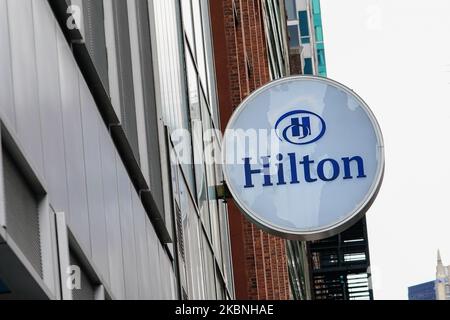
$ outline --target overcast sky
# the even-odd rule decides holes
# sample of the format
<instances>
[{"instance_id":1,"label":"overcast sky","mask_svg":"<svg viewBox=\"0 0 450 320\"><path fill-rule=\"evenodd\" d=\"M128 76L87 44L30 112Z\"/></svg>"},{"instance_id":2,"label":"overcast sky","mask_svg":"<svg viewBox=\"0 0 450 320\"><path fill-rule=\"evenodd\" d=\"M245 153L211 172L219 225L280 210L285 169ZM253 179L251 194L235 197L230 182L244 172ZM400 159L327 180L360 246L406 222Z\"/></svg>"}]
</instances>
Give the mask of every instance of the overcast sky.
<instances>
[{"instance_id":1,"label":"overcast sky","mask_svg":"<svg viewBox=\"0 0 450 320\"><path fill-rule=\"evenodd\" d=\"M407 287L435 279L436 253L439 247L445 264L450 264L450 7L450 0L431 0L427 1L409 0L321 0L325 39L325 45L329 77L343 83L357 92L370 106L379 120L384 135L386 158L386 174L380 194L368 214L369 235L375 299L407 299Z\"/></svg>"}]
</instances>

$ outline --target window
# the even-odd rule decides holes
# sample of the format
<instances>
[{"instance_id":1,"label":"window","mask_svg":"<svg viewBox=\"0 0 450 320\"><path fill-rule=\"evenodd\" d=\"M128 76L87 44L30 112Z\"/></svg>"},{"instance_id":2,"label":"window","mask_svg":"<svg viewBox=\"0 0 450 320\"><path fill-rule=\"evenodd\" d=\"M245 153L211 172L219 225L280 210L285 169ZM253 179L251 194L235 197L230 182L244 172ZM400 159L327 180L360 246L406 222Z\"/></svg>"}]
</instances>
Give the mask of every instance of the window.
<instances>
[{"instance_id":1,"label":"window","mask_svg":"<svg viewBox=\"0 0 450 320\"><path fill-rule=\"evenodd\" d=\"M364 252L360 253L354 253L344 254L344 261L347 262L355 262L364 261L366 260L366 256Z\"/></svg>"},{"instance_id":2,"label":"window","mask_svg":"<svg viewBox=\"0 0 450 320\"><path fill-rule=\"evenodd\" d=\"M300 31L301 41L303 44L307 44L310 43L310 37L309 20L307 11L300 11L299 14L299 25Z\"/></svg>"},{"instance_id":3,"label":"window","mask_svg":"<svg viewBox=\"0 0 450 320\"><path fill-rule=\"evenodd\" d=\"M319 66L324 66L325 64L325 56L324 49L318 49L317 52L318 58L318 62Z\"/></svg>"},{"instance_id":4,"label":"window","mask_svg":"<svg viewBox=\"0 0 450 320\"><path fill-rule=\"evenodd\" d=\"M196 211L191 199L189 199L188 206L185 210L188 210L187 225L185 231L186 248L188 257L187 266L188 277L190 284L189 293L192 300L205 299L205 287L203 275L204 274L203 265L203 258L201 250L201 240L200 233L201 229Z\"/></svg>"},{"instance_id":5,"label":"window","mask_svg":"<svg viewBox=\"0 0 450 320\"><path fill-rule=\"evenodd\" d=\"M269 63L270 63L271 78L274 79L281 77L283 73L281 62L282 58L279 57L280 52L277 43L276 32L277 34L276 24L273 15L273 8L271 3L263 2L267 4L264 6L265 12L264 10L265 20L265 26L266 36L269 38L268 43L269 55L270 59Z\"/></svg>"},{"instance_id":6,"label":"window","mask_svg":"<svg viewBox=\"0 0 450 320\"><path fill-rule=\"evenodd\" d=\"M191 0L181 0L182 19L183 21L184 31L189 42L193 45L194 45L194 33L193 20L192 9Z\"/></svg>"},{"instance_id":7,"label":"window","mask_svg":"<svg viewBox=\"0 0 450 320\"><path fill-rule=\"evenodd\" d=\"M231 246L230 241L229 226L228 213L226 204L220 200L218 201L219 215L221 235L221 247L223 259L223 267L222 267L224 279L228 288L232 291L234 284L232 274L232 265L230 257L231 257L231 252L230 248ZM216 176L217 174L216 182L224 181L223 173L221 169L217 163L216 165Z\"/></svg>"},{"instance_id":8,"label":"window","mask_svg":"<svg viewBox=\"0 0 450 320\"><path fill-rule=\"evenodd\" d=\"M10 293L10 291L6 285L5 282L4 284L0 278L0 295Z\"/></svg>"},{"instance_id":9,"label":"window","mask_svg":"<svg viewBox=\"0 0 450 320\"><path fill-rule=\"evenodd\" d=\"M310 35L309 30L309 22L308 15L307 11L300 11L299 14L299 19L300 33L302 37L305 37Z\"/></svg>"},{"instance_id":10,"label":"window","mask_svg":"<svg viewBox=\"0 0 450 320\"><path fill-rule=\"evenodd\" d=\"M204 43L204 38L201 7L200 4L200 0L193 0L193 5L192 3L193 11L194 28L195 38L195 44L196 58L198 71L202 85L206 92L208 91L207 86L206 63Z\"/></svg>"},{"instance_id":11,"label":"window","mask_svg":"<svg viewBox=\"0 0 450 320\"><path fill-rule=\"evenodd\" d=\"M197 203L207 230L209 227L209 216L207 200L207 187L205 167L203 155L203 133L201 108L203 108L205 103L203 98L203 94L200 94L202 97L202 106L200 103L199 92L199 88L197 74L190 54L187 51L186 56L186 65L188 88L188 92L190 111L192 138L194 162L194 173L195 175Z\"/></svg>"},{"instance_id":12,"label":"window","mask_svg":"<svg viewBox=\"0 0 450 320\"><path fill-rule=\"evenodd\" d=\"M207 238L203 235L202 251L203 255L204 271L205 290L206 299L212 300L216 299L216 288L214 267L215 265L214 256L212 252Z\"/></svg>"},{"instance_id":13,"label":"window","mask_svg":"<svg viewBox=\"0 0 450 320\"><path fill-rule=\"evenodd\" d=\"M155 81L159 84L156 93L159 97L159 111L162 118L162 122L167 126L169 135L178 152L177 156L183 159L182 170L188 182L190 189L195 193L195 180L193 167L192 165L193 149L191 141L179 131L173 136L174 131L182 129L190 133L191 131L189 109L189 102L187 96L187 82L185 70L185 57L188 53L183 42L184 34L180 34L180 27L178 19L180 13L178 5L179 1L172 0L168 1L151 1L154 12L154 41L158 44L154 49L158 63L153 65L158 76ZM191 10L190 1L183 0L181 10Z\"/></svg>"},{"instance_id":14,"label":"window","mask_svg":"<svg viewBox=\"0 0 450 320\"><path fill-rule=\"evenodd\" d=\"M318 67L318 71L319 75L324 76L326 76L327 72L326 71L326 63L325 52L324 48L323 43L318 43L317 46L317 51Z\"/></svg>"},{"instance_id":15,"label":"window","mask_svg":"<svg viewBox=\"0 0 450 320\"><path fill-rule=\"evenodd\" d=\"M187 290L186 269L186 258L184 240L183 217L181 211L181 202L182 193L184 190L181 185L180 179L183 179L175 159L175 153L168 138L167 140L167 144L170 154L171 162L171 191L173 196L172 200L173 206L173 213L175 222L174 229L174 238L176 241L175 245L176 253L176 266L178 270L177 274L179 283L179 298L188 299L186 291Z\"/></svg>"},{"instance_id":16,"label":"window","mask_svg":"<svg viewBox=\"0 0 450 320\"><path fill-rule=\"evenodd\" d=\"M212 41L212 36L211 19L209 9L209 0L201 0L201 4L203 20L204 42L206 57L206 65L208 84L208 93L205 92L206 96L213 118L216 128L219 128L220 119L218 108L216 104L217 103L216 90L216 76L214 66L213 48Z\"/></svg>"},{"instance_id":17,"label":"window","mask_svg":"<svg viewBox=\"0 0 450 320\"><path fill-rule=\"evenodd\" d=\"M323 42L323 31L321 26L316 26L315 29L316 41L319 42Z\"/></svg>"},{"instance_id":18,"label":"window","mask_svg":"<svg viewBox=\"0 0 450 320\"><path fill-rule=\"evenodd\" d=\"M320 4L320 0L312 0L313 15L314 14L321 14Z\"/></svg>"},{"instance_id":19,"label":"window","mask_svg":"<svg viewBox=\"0 0 450 320\"><path fill-rule=\"evenodd\" d=\"M216 288L217 300L225 300L226 297L225 290L223 283L221 279L219 270L216 269Z\"/></svg>"},{"instance_id":20,"label":"window","mask_svg":"<svg viewBox=\"0 0 450 320\"><path fill-rule=\"evenodd\" d=\"M285 5L287 13L288 19L289 20L296 20L297 14L296 4L296 0L285 0Z\"/></svg>"},{"instance_id":21,"label":"window","mask_svg":"<svg viewBox=\"0 0 450 320\"><path fill-rule=\"evenodd\" d=\"M296 25L290 25L289 27L288 25L289 41L289 45L292 49L293 48L299 47L300 44L299 41L298 26Z\"/></svg>"},{"instance_id":22,"label":"window","mask_svg":"<svg viewBox=\"0 0 450 320\"><path fill-rule=\"evenodd\" d=\"M208 186L208 193L211 224L211 238L214 249L215 255L220 264L222 264L221 239L220 219L219 215L218 202L217 197L215 193L215 186L219 183L216 180L216 169L215 165L211 160L206 163L207 180ZM217 143L217 139L212 129L213 129L212 122L208 114L204 114L204 131L208 133L208 136L205 137L205 149L214 153L218 147ZM211 156L216 157L212 153Z\"/></svg>"},{"instance_id":23,"label":"window","mask_svg":"<svg viewBox=\"0 0 450 320\"><path fill-rule=\"evenodd\" d=\"M199 206L201 218L205 227L206 232L209 237L211 237L211 232L210 211L208 197L208 184L206 172L206 166L204 162L199 165L197 165L202 172L201 193L198 189L199 201ZM201 94L200 102L201 112L203 116L208 113L208 107L205 96ZM203 153L204 144L203 143L203 126L202 129L202 143L201 141L202 148L201 152ZM203 162L205 160L202 156Z\"/></svg>"},{"instance_id":24,"label":"window","mask_svg":"<svg viewBox=\"0 0 450 320\"><path fill-rule=\"evenodd\" d=\"M310 58L306 58L305 61L304 70L304 74L311 75L313 74L313 70L312 59Z\"/></svg>"}]
</instances>

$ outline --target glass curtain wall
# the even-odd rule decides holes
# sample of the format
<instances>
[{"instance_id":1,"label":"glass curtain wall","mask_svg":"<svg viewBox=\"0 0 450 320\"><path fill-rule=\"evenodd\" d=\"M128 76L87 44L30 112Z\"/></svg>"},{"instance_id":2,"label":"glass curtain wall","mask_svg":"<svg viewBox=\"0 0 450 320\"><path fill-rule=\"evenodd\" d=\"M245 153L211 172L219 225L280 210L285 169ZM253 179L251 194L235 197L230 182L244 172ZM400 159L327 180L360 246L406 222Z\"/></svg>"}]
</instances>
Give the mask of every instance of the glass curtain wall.
<instances>
[{"instance_id":1,"label":"glass curtain wall","mask_svg":"<svg viewBox=\"0 0 450 320\"><path fill-rule=\"evenodd\" d=\"M82 32L93 63L123 128L134 158L139 164L167 227L176 244L166 248L178 276L179 298L188 299L233 299L234 294L228 226L227 206L216 196L216 188L222 181L220 164L205 162L205 152L210 151L215 158L220 157L220 146L218 109L216 93L208 0L72 0L82 11ZM189 137L180 134L189 133Z\"/></svg>"},{"instance_id":2,"label":"glass curtain wall","mask_svg":"<svg viewBox=\"0 0 450 320\"><path fill-rule=\"evenodd\" d=\"M170 84L166 89L168 94L162 96L162 112L169 135L168 147L172 155L171 175L177 177L177 186L173 192L175 207L179 209L180 221L177 225L177 249L179 253L180 290L183 298L190 299L232 299L234 295L228 226L227 208L216 195L216 186L222 182L220 165L210 161L211 157L217 159L220 155L220 138L217 134L218 130L217 102L211 44L208 1L194 0L153 1L155 21L158 66L161 70L159 76L161 83ZM190 134L177 141L174 133L181 128L187 130ZM180 100L173 96L173 83L180 85L174 90L181 93L178 97L184 97ZM177 153L181 146L183 150L188 150L189 155ZM192 160L191 164L183 162L188 158Z\"/></svg>"}]
</instances>

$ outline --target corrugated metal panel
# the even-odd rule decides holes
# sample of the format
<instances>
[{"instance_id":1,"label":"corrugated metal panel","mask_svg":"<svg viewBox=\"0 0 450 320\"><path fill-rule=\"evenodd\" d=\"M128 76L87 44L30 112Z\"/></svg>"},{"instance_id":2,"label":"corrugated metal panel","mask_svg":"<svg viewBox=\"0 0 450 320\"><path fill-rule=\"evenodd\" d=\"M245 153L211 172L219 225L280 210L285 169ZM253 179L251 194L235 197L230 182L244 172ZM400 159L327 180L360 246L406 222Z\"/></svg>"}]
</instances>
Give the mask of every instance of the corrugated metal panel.
<instances>
[{"instance_id":1,"label":"corrugated metal panel","mask_svg":"<svg viewBox=\"0 0 450 320\"><path fill-rule=\"evenodd\" d=\"M169 285L174 283L174 275L173 266L171 261L168 256L163 247L158 246L159 255L159 259L161 264L161 271L162 269L160 280L159 278L160 286L161 290L159 298L160 299L170 300L175 299L175 291L173 285Z\"/></svg>"},{"instance_id":2,"label":"corrugated metal panel","mask_svg":"<svg viewBox=\"0 0 450 320\"><path fill-rule=\"evenodd\" d=\"M108 246L106 235L106 222L103 195L103 184L101 174L101 163L100 152L99 129L100 126L104 128L104 124L101 120L92 97L82 77L80 80L81 108L83 131L83 139L87 190L87 194L89 213L89 227L92 250L92 258L96 266L100 269L105 280L109 281Z\"/></svg>"},{"instance_id":3,"label":"corrugated metal panel","mask_svg":"<svg viewBox=\"0 0 450 320\"><path fill-rule=\"evenodd\" d=\"M146 298L151 299L158 299L158 292L152 288L157 288L157 282L160 275L159 268L159 264L155 262L157 255L157 250L158 240L155 236L155 232L154 232L152 224L147 220L145 225L146 229L146 234L148 247L149 277L149 285L151 289L150 295Z\"/></svg>"},{"instance_id":4,"label":"corrugated metal panel","mask_svg":"<svg viewBox=\"0 0 450 320\"><path fill-rule=\"evenodd\" d=\"M108 132L108 128L103 123L69 47L53 16L47 1L17 0L0 0L0 43L2 47L0 54L1 72L1 115L11 126L17 136L25 154L40 177L44 177L48 190L50 203L56 210L66 214L70 229L78 241L86 257L99 273L114 297L131 299L140 298L160 298L173 296L175 280L169 257L159 240L146 214L141 210L138 195L132 186L128 175ZM134 213L131 201L133 193L138 214ZM138 274L141 281L141 296L138 295ZM139 257L139 274L136 264L138 253ZM35 241L24 245L37 245ZM25 253L32 258L32 253Z\"/></svg>"},{"instance_id":5,"label":"corrugated metal panel","mask_svg":"<svg viewBox=\"0 0 450 320\"><path fill-rule=\"evenodd\" d=\"M57 32L53 18L51 13L46 6L39 2L34 2L34 21L36 40L37 82L39 93L39 103L41 111L42 130L42 134L44 157L44 176L48 185L48 190L50 201L56 211L63 210L68 207L68 196L67 185L61 182L67 179L64 152L64 140L62 119L61 102L58 61L57 36Z\"/></svg>"},{"instance_id":6,"label":"corrugated metal panel","mask_svg":"<svg viewBox=\"0 0 450 320\"><path fill-rule=\"evenodd\" d=\"M68 223L72 230L77 236L84 250L88 250L86 255L91 256L91 246L89 230L89 221L87 199L83 141L81 119L80 102L79 72L65 40L62 35L58 33L58 51L59 61L62 115L64 132L66 168L69 199L69 207L67 211Z\"/></svg>"},{"instance_id":7,"label":"corrugated metal panel","mask_svg":"<svg viewBox=\"0 0 450 320\"><path fill-rule=\"evenodd\" d=\"M106 226L108 246L110 277L111 287L116 298L121 299L125 299L124 276L124 270L123 266L121 229L118 195L118 187L114 145L112 143L107 133L103 128L99 128L100 136L101 162L103 187L103 193L106 217Z\"/></svg>"},{"instance_id":8,"label":"corrugated metal panel","mask_svg":"<svg viewBox=\"0 0 450 320\"><path fill-rule=\"evenodd\" d=\"M146 299L149 295L150 289L148 285L149 281L149 274L150 270L148 258L148 247L146 235L146 231L145 220L146 214L141 202L137 194L132 192L132 197L134 217L134 233L136 245L137 268L138 272L139 288L139 299Z\"/></svg>"},{"instance_id":9,"label":"corrugated metal panel","mask_svg":"<svg viewBox=\"0 0 450 320\"><path fill-rule=\"evenodd\" d=\"M16 124L13 96L12 74L11 65L10 47L9 30L7 11L7 0L0 0L0 48L4 48L0 52L0 100L0 104L2 111L6 116L11 125L15 128Z\"/></svg>"},{"instance_id":10,"label":"corrugated metal panel","mask_svg":"<svg viewBox=\"0 0 450 320\"><path fill-rule=\"evenodd\" d=\"M133 214L131 192L132 187L128 176L118 156L116 161L117 165L118 189L121 227L123 250L124 271L125 277L125 290L127 299L139 299L138 288L138 282L136 260L136 246L134 236L134 229Z\"/></svg>"},{"instance_id":11,"label":"corrugated metal panel","mask_svg":"<svg viewBox=\"0 0 450 320\"><path fill-rule=\"evenodd\" d=\"M6 150L2 149L3 159L4 180L5 198L6 222L8 233L13 239L40 276L42 277L43 273L42 268L42 258L39 223L38 200L22 174L8 154Z\"/></svg>"},{"instance_id":12,"label":"corrugated metal panel","mask_svg":"<svg viewBox=\"0 0 450 320\"><path fill-rule=\"evenodd\" d=\"M43 164L43 158L41 132L41 118L39 108L39 97L37 85L37 75L35 41L35 35L33 23L33 0L23 0L21 1L8 1L7 5L9 18L10 42L12 55L11 55L13 75L14 93L17 133L33 164L42 174Z\"/></svg>"}]
</instances>

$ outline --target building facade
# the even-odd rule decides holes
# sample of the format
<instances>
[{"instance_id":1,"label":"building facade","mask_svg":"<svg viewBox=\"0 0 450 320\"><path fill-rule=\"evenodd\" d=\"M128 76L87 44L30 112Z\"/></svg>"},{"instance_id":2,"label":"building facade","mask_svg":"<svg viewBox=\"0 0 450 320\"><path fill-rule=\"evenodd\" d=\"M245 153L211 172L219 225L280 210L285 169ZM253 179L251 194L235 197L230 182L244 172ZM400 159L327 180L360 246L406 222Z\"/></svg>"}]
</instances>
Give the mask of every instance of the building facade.
<instances>
[{"instance_id":1,"label":"building facade","mask_svg":"<svg viewBox=\"0 0 450 320\"><path fill-rule=\"evenodd\" d=\"M291 74L301 74L327 76L323 33L321 13L320 0L285 0L286 12L288 18L287 25L288 23L289 46L291 70Z\"/></svg>"},{"instance_id":2,"label":"building facade","mask_svg":"<svg viewBox=\"0 0 450 320\"><path fill-rule=\"evenodd\" d=\"M411 300L436 300L436 291L435 286L436 282L435 281L431 281L429 282L428 282L409 287L408 290L408 299Z\"/></svg>"},{"instance_id":3,"label":"building facade","mask_svg":"<svg viewBox=\"0 0 450 320\"><path fill-rule=\"evenodd\" d=\"M272 80L289 74L289 60L287 46L287 34L285 16L285 10L283 1L270 0L224 0L220 1L210 1L213 26L214 47L221 123L224 129L232 114L245 97L263 85ZM286 244L285 240L270 235L262 231L244 217L232 201L229 201L229 214L236 298L241 299L287 299L291 297L286 255Z\"/></svg>"},{"instance_id":4,"label":"building facade","mask_svg":"<svg viewBox=\"0 0 450 320\"><path fill-rule=\"evenodd\" d=\"M203 137L202 133L212 129L220 130L219 114L211 36L211 25L208 0L0 0L0 117L1 127L0 188L0 299L231 299L235 297L231 257L227 207L215 194L215 188L222 180L220 164L208 164L202 161L207 144L218 144L218 136Z\"/></svg>"},{"instance_id":5,"label":"building facade","mask_svg":"<svg viewBox=\"0 0 450 320\"><path fill-rule=\"evenodd\" d=\"M309 242L288 241L288 245L290 278L295 299L330 299L334 300L373 299L370 276L370 261L366 221L364 217L363 219L347 230L336 236L319 241ZM289 57L291 74L301 74L327 77L323 30L321 14L320 0L285 0L289 41Z\"/></svg>"},{"instance_id":6,"label":"building facade","mask_svg":"<svg viewBox=\"0 0 450 320\"><path fill-rule=\"evenodd\" d=\"M436 275L435 288L435 292L436 300L450 300L450 266L444 266L441 256L440 252L438 250L437 258Z\"/></svg>"},{"instance_id":7,"label":"building facade","mask_svg":"<svg viewBox=\"0 0 450 320\"><path fill-rule=\"evenodd\" d=\"M409 287L408 290L408 294L409 300L450 300L450 266L444 266L441 256L439 249L437 254L436 275L436 280L428 282Z\"/></svg>"}]
</instances>

